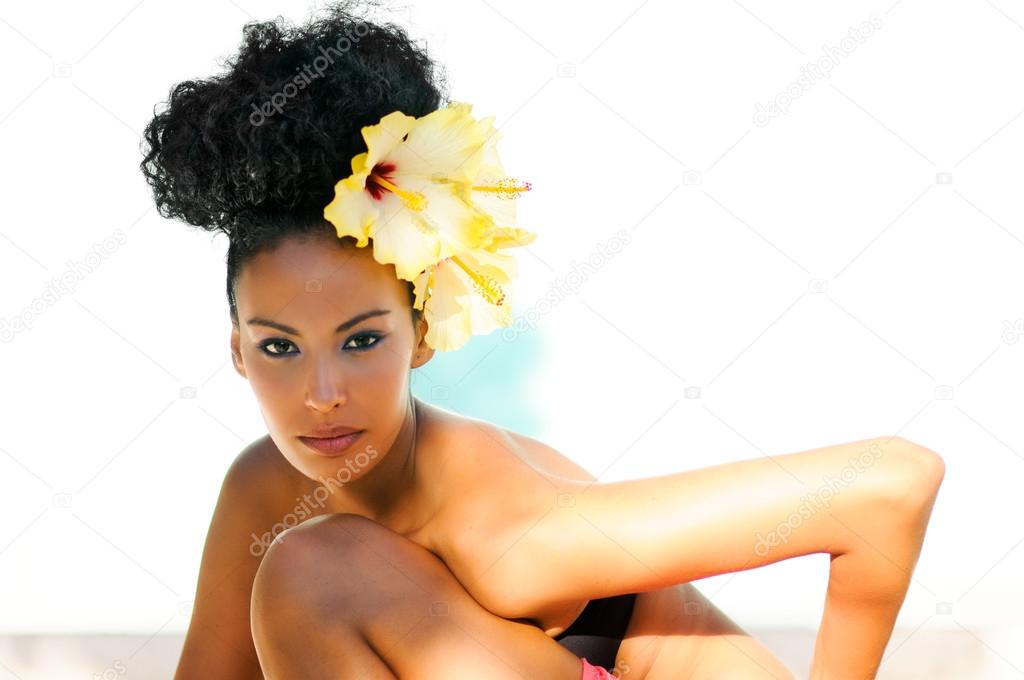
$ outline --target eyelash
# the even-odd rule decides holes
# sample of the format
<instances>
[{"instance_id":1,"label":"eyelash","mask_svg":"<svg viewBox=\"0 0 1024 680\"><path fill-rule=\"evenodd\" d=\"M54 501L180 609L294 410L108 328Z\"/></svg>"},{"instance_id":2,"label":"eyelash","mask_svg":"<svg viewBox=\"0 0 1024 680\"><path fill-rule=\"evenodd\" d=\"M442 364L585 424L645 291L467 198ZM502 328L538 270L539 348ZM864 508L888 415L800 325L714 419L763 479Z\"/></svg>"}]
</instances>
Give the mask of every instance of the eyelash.
<instances>
[{"instance_id":1,"label":"eyelash","mask_svg":"<svg viewBox=\"0 0 1024 680\"><path fill-rule=\"evenodd\" d=\"M348 352L362 352L367 351L380 343L385 335L374 333L363 333L351 337L345 344L347 345L349 341L355 340L361 338L373 338L373 342L367 345L360 347L354 347ZM262 353L270 357L279 358L293 353L269 352L266 348L271 345L275 345L279 343L293 344L289 341L278 337L261 342L258 346Z\"/></svg>"}]
</instances>

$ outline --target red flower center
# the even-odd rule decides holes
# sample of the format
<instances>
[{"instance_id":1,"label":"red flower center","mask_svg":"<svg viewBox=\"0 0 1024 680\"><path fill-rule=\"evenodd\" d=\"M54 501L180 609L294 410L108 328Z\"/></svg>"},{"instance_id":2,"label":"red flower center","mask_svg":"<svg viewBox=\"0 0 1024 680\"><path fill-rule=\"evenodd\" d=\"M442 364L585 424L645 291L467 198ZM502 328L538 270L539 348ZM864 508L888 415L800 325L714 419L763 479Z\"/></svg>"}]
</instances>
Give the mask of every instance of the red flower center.
<instances>
[{"instance_id":1,"label":"red flower center","mask_svg":"<svg viewBox=\"0 0 1024 680\"><path fill-rule=\"evenodd\" d=\"M384 192L390 190L377 181L378 178L382 179L389 183L394 183L390 174L395 171L396 167L393 163L386 162L382 162L375 165L367 179L365 188L375 200L381 200Z\"/></svg>"}]
</instances>

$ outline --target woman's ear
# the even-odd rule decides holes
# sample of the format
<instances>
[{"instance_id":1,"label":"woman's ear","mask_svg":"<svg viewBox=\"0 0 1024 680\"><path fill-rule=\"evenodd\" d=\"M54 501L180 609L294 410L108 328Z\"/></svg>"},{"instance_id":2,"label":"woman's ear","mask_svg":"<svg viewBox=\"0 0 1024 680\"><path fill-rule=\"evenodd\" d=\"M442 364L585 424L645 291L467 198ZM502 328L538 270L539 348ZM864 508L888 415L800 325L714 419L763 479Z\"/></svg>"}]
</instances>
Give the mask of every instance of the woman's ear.
<instances>
[{"instance_id":1,"label":"woman's ear","mask_svg":"<svg viewBox=\"0 0 1024 680\"><path fill-rule=\"evenodd\" d=\"M244 378L247 378L240 350L240 334L238 326L233 326L230 342L230 346L231 356L236 372Z\"/></svg>"},{"instance_id":2,"label":"woman's ear","mask_svg":"<svg viewBox=\"0 0 1024 680\"><path fill-rule=\"evenodd\" d=\"M413 354L411 368L417 368L428 362L436 351L426 343L425 338L428 328L428 324L421 314L417 324L417 342Z\"/></svg>"}]
</instances>

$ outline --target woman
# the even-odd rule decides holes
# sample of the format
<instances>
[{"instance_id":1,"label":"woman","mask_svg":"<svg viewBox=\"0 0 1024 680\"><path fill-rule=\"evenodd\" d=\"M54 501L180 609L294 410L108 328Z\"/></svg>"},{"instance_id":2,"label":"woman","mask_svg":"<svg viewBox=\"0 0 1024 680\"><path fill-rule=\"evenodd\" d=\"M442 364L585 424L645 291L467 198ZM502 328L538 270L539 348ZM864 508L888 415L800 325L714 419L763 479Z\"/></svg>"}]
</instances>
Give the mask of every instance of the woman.
<instances>
[{"instance_id":1,"label":"woman","mask_svg":"<svg viewBox=\"0 0 1024 680\"><path fill-rule=\"evenodd\" d=\"M602 484L572 460L535 439L413 399L409 372L467 337L439 307L422 304L426 289L401 275L408 258L382 264L374 247L387 241L381 230L370 248L358 233L342 234L342 176L368 146L361 132L399 110L402 122L441 110L443 96L430 59L397 26L367 22L340 3L303 27L273 22L246 25L244 44L223 75L179 84L145 131L149 147L142 167L162 215L228 234L227 280L233 364L256 394L269 434L242 450L226 474L203 551L195 606L175 678L514 678L666 680L670 678L792 678L790 670L689 585L689 581L818 552L832 555L828 592L811 670L812 678L874 678L910 579L945 468L938 454L898 437L881 437L652 478ZM372 189L397 194L401 189L383 180ZM816 490L820 478L838 481Z\"/></svg>"}]
</instances>

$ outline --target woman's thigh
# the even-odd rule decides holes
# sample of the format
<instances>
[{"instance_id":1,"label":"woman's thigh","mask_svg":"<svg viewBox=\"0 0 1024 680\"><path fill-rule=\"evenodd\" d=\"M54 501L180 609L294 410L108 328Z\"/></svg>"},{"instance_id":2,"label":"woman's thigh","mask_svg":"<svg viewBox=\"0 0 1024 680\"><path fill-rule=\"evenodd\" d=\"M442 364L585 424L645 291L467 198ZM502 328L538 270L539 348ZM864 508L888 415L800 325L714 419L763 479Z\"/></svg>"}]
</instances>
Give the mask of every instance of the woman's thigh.
<instances>
[{"instance_id":1,"label":"woman's thigh","mask_svg":"<svg viewBox=\"0 0 1024 680\"><path fill-rule=\"evenodd\" d=\"M313 615L326 632L356 629L400 680L414 680L440 677L465 678L580 680L581 660L534 625L496 616L477 603L439 558L424 547L362 516L345 514L319 516L283 533L284 540L271 546L257 575L261 597L278 597L283 612L286 608L299 618ZM288 624L275 625L287 636ZM337 661L344 671L343 649Z\"/></svg>"},{"instance_id":2,"label":"woman's thigh","mask_svg":"<svg viewBox=\"0 0 1024 680\"><path fill-rule=\"evenodd\" d=\"M735 677L792 680L794 676L762 643L751 637L689 583L637 594L633 615L616 658L617 675L627 680L665 680L729 677L738 673Z\"/></svg>"},{"instance_id":3,"label":"woman's thigh","mask_svg":"<svg viewBox=\"0 0 1024 680\"><path fill-rule=\"evenodd\" d=\"M670 668L675 675L661 677L689 678L691 672L696 666L701 644L699 617L695 615L696 600L693 595L694 589L689 583L656 590L637 593L632 616L616 656L616 674L622 678L632 680L648 680Z\"/></svg>"}]
</instances>

